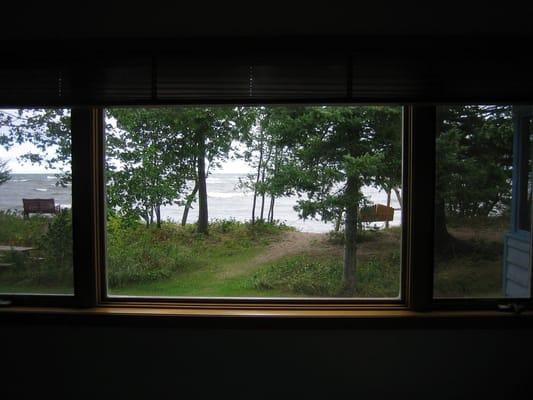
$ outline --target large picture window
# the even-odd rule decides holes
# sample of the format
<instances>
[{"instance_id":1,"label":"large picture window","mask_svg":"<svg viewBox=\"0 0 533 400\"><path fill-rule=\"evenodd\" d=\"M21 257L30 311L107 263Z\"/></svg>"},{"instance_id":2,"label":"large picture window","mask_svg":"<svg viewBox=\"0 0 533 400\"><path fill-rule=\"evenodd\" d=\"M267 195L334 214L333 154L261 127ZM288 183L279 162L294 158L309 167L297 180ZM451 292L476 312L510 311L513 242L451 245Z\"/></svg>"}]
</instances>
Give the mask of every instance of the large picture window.
<instances>
[{"instance_id":1,"label":"large picture window","mask_svg":"<svg viewBox=\"0 0 533 400\"><path fill-rule=\"evenodd\" d=\"M257 42L184 42L171 46L131 45L93 53L94 42L67 56L25 54L13 47L0 69L0 305L50 305L88 307L167 307L186 312L248 312L273 310L320 315L354 315L364 309L412 311L458 308L517 309L517 304L529 305L531 300L531 104L530 56L522 51L504 58L495 55L493 42L474 49L460 43L413 41L401 46L380 40L362 45L345 40L337 43Z\"/></svg>"},{"instance_id":2,"label":"large picture window","mask_svg":"<svg viewBox=\"0 0 533 400\"><path fill-rule=\"evenodd\" d=\"M381 298L398 299L400 295L402 219L402 108L397 106L294 106L110 108L106 111L107 283L110 295L185 297L242 297Z\"/></svg>"}]
</instances>

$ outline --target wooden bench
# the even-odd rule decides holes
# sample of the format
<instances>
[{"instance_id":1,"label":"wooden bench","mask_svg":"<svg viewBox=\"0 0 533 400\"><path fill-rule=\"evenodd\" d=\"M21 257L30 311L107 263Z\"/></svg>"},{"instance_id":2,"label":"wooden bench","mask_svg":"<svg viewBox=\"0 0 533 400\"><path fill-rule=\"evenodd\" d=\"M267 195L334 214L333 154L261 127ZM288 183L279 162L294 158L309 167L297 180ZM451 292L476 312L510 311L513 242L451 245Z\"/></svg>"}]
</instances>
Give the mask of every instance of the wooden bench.
<instances>
[{"instance_id":1,"label":"wooden bench","mask_svg":"<svg viewBox=\"0 0 533 400\"><path fill-rule=\"evenodd\" d=\"M359 220L362 222L388 222L393 220L394 214L394 208L385 205L379 204L374 204L376 205L361 208L359 214Z\"/></svg>"},{"instance_id":2,"label":"wooden bench","mask_svg":"<svg viewBox=\"0 0 533 400\"><path fill-rule=\"evenodd\" d=\"M24 218L29 218L30 213L41 214L56 214L60 212L60 206L58 205L56 206L53 198L49 199L23 199L23 212Z\"/></svg>"}]
</instances>

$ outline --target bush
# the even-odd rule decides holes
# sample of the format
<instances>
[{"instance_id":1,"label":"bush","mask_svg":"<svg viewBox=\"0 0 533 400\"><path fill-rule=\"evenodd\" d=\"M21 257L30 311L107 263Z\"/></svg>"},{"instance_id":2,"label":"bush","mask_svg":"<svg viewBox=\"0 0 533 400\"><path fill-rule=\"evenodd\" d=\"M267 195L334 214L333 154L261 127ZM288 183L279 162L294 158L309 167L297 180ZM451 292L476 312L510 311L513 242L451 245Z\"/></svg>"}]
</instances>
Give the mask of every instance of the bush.
<instances>
[{"instance_id":1,"label":"bush","mask_svg":"<svg viewBox=\"0 0 533 400\"><path fill-rule=\"evenodd\" d=\"M108 221L107 242L107 272L108 282L111 287L121 287L127 284L161 280L170 278L174 273L192 262L184 246L178 246L182 242L180 238L179 229L175 229L171 224L164 224L160 229L153 227L146 227L140 223L130 227L130 223L119 218L112 218Z\"/></svg>"},{"instance_id":2,"label":"bush","mask_svg":"<svg viewBox=\"0 0 533 400\"><path fill-rule=\"evenodd\" d=\"M34 246L42 235L46 232L50 218L42 215L34 215L28 219L23 219L21 214L10 210L0 211L0 243L5 245L20 246Z\"/></svg>"},{"instance_id":3,"label":"bush","mask_svg":"<svg viewBox=\"0 0 533 400\"><path fill-rule=\"evenodd\" d=\"M3 274L2 280L11 284L25 284L30 285L37 284L40 288L44 285L58 285L72 287L73 278L72 239L72 222L71 211L67 209L52 217L40 215L34 215L27 219L23 219L21 215L8 211L0 212L0 243L15 246L29 246L34 248L30 253L13 251L4 253L3 262L15 265Z\"/></svg>"},{"instance_id":4,"label":"bush","mask_svg":"<svg viewBox=\"0 0 533 400\"><path fill-rule=\"evenodd\" d=\"M336 297L343 296L343 266L342 262L330 260L322 261L303 256L297 256L257 271L252 278L250 284L258 290L270 290L274 289L293 294L320 297ZM385 259L381 260L374 258L357 266L356 277L356 288L354 297L395 297L399 296L400 280L400 252L396 251Z\"/></svg>"},{"instance_id":5,"label":"bush","mask_svg":"<svg viewBox=\"0 0 533 400\"><path fill-rule=\"evenodd\" d=\"M356 239L357 243L367 242L374 240L380 236L381 232L377 230L357 230ZM338 231L332 230L327 233L328 241L332 244L340 245L344 245L345 241L345 233L343 228Z\"/></svg>"},{"instance_id":6,"label":"bush","mask_svg":"<svg viewBox=\"0 0 533 400\"><path fill-rule=\"evenodd\" d=\"M251 283L256 289L263 290L275 289L290 292L301 295L328 297L333 297L338 295L342 288L342 265L330 262L320 262L314 261L306 257L295 257L273 265L259 271L251 278Z\"/></svg>"},{"instance_id":7,"label":"bush","mask_svg":"<svg viewBox=\"0 0 533 400\"><path fill-rule=\"evenodd\" d=\"M72 215L70 209L64 209L51 220L48 224L48 228L45 234L38 239L37 243L44 255L47 263L51 266L56 266L63 269L72 269L73 265L73 246Z\"/></svg>"},{"instance_id":8,"label":"bush","mask_svg":"<svg viewBox=\"0 0 533 400\"><path fill-rule=\"evenodd\" d=\"M109 214L107 225L107 274L110 287L117 288L136 283L164 280L186 269L212 263L223 262L229 257L240 254L247 249L268 242L288 228L280 224L274 224L241 222L231 219L212 221L209 226L209 235L197 234L195 224L180 225L170 221L163 222L161 228L147 227L143 224L111 214Z\"/></svg>"}]
</instances>

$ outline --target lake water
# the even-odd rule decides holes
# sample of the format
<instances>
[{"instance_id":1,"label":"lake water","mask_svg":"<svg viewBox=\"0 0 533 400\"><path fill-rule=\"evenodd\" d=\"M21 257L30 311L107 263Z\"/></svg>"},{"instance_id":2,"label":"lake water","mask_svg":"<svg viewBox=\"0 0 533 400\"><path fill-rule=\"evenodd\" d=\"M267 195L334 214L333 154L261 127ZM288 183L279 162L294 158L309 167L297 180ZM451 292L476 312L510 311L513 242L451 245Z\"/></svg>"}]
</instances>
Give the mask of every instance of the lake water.
<instances>
[{"instance_id":1,"label":"lake water","mask_svg":"<svg viewBox=\"0 0 533 400\"><path fill-rule=\"evenodd\" d=\"M57 178L52 174L12 174L11 180L0 186L0 210L8 209L22 211L22 198L54 198L55 203L68 208L72 203L70 186L62 187L56 185ZM245 193L236 187L239 182L239 177L245 178L245 174L225 173L214 173L208 177L207 182L209 216L210 220L234 218L239 221L250 220L253 196L251 192ZM294 210L298 197L286 197L276 199L274 214L275 219L304 232L326 232L333 229L333 224L314 220L302 220ZM176 205L162 207L162 218L180 222L183 208ZM368 199L375 203L386 204L386 193L371 187L365 187L363 192ZM392 197L391 206L396 209L391 226L400 225L401 219L400 207L394 195ZM188 222L194 222L197 217L197 203L190 212ZM376 227L381 227L383 223L375 223ZM265 210L268 206L269 201L265 201ZM256 216L259 212L259 204L256 210Z\"/></svg>"}]
</instances>

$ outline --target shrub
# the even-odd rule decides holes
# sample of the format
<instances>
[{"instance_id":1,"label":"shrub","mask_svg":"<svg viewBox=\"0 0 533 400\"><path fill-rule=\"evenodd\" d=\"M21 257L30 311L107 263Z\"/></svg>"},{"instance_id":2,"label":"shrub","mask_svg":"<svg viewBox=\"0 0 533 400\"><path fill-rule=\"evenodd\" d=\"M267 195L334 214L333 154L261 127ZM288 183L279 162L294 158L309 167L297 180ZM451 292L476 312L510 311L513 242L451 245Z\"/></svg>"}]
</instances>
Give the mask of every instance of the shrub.
<instances>
[{"instance_id":1,"label":"shrub","mask_svg":"<svg viewBox=\"0 0 533 400\"><path fill-rule=\"evenodd\" d=\"M72 235L72 220L70 210L64 210L52 217L40 215L36 215L24 220L21 215L8 211L0 212L0 242L14 246L30 246L36 248L29 253L12 251L4 253L3 262L15 264L11 269L3 274L3 281L15 284L36 284L40 286L47 285L59 285L71 287L73 280Z\"/></svg>"},{"instance_id":2,"label":"shrub","mask_svg":"<svg viewBox=\"0 0 533 400\"><path fill-rule=\"evenodd\" d=\"M48 228L45 234L38 239L37 243L46 259L46 263L53 267L54 266L63 269L72 269L73 261L72 215L70 209L64 209L53 218L48 224Z\"/></svg>"},{"instance_id":3,"label":"shrub","mask_svg":"<svg viewBox=\"0 0 533 400\"><path fill-rule=\"evenodd\" d=\"M18 246L35 246L38 240L46 231L51 218L41 215L34 215L28 219L23 219L21 214L11 210L0 211L0 243L7 245Z\"/></svg>"},{"instance_id":4,"label":"shrub","mask_svg":"<svg viewBox=\"0 0 533 400\"><path fill-rule=\"evenodd\" d=\"M138 224L132 226L119 219L108 221L107 250L107 274L109 285L113 287L121 287L130 283L146 282L167 279L175 272L191 261L183 254L184 250L176 245L181 241L175 236L176 231L166 225L161 228L148 227Z\"/></svg>"},{"instance_id":5,"label":"shrub","mask_svg":"<svg viewBox=\"0 0 533 400\"><path fill-rule=\"evenodd\" d=\"M334 297L343 296L343 265L341 261L330 260L322 261L303 256L297 256L259 270L251 279L250 284L258 290L270 290L274 289L293 294L320 297ZM383 260L373 259L358 265L356 275L356 289L354 297L397 297L399 293L400 281L400 252L396 251Z\"/></svg>"},{"instance_id":6,"label":"shrub","mask_svg":"<svg viewBox=\"0 0 533 400\"><path fill-rule=\"evenodd\" d=\"M255 273L251 279L251 283L256 289L263 290L275 289L294 293L300 295L319 296L330 297L337 296L342 288L342 265L337 263L314 261L306 257L301 256L289 259L265 268Z\"/></svg>"},{"instance_id":7,"label":"shrub","mask_svg":"<svg viewBox=\"0 0 533 400\"><path fill-rule=\"evenodd\" d=\"M359 243L366 242L374 240L380 236L381 232L377 230L357 230L356 237L356 241ZM332 230L327 233L328 241L332 244L340 245L344 245L345 239L345 233L343 228L338 231Z\"/></svg>"}]
</instances>

